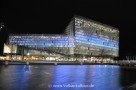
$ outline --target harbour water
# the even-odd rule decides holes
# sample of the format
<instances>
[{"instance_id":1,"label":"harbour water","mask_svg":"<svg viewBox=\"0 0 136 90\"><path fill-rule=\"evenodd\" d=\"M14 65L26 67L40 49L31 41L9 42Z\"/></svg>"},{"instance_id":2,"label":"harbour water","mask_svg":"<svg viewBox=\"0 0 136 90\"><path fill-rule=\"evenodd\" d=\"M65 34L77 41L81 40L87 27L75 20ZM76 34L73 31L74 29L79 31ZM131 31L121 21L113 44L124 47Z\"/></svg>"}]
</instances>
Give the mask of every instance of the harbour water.
<instances>
[{"instance_id":1,"label":"harbour water","mask_svg":"<svg viewBox=\"0 0 136 90\"><path fill-rule=\"evenodd\" d=\"M6 65L1 65L0 68L0 90L124 90L128 88L132 85L136 83L136 70L131 68L127 68L113 65L55 65L57 66L53 65L10 65L4 66Z\"/></svg>"}]
</instances>

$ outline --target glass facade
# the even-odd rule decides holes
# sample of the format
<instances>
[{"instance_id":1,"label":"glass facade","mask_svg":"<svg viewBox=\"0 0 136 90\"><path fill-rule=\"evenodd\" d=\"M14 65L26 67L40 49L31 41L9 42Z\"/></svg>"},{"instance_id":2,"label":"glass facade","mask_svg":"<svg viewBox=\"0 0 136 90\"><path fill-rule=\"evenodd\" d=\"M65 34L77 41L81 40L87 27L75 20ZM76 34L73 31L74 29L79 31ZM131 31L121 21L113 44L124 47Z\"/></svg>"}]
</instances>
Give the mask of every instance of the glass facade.
<instances>
[{"instance_id":1,"label":"glass facade","mask_svg":"<svg viewBox=\"0 0 136 90\"><path fill-rule=\"evenodd\" d=\"M98 22L78 16L75 16L71 21L67 27L66 26L65 34L60 35L58 34L22 34L18 35L12 34L9 36L9 43L15 45L38 50L47 51L46 54L48 51L50 52L67 56L71 55L76 57L80 56L93 57L91 56L104 57L116 57L118 56L119 46L119 30L115 28ZM27 54L29 52L28 50Z\"/></svg>"},{"instance_id":2,"label":"glass facade","mask_svg":"<svg viewBox=\"0 0 136 90\"><path fill-rule=\"evenodd\" d=\"M77 55L80 51L84 51L84 53L82 52L84 54L96 56L107 56L116 57L118 56L119 44L119 30L115 28L99 23L98 22L87 19L80 17L76 17L75 20L75 35L74 33L75 38L75 42L76 44L74 45L79 46L77 47L81 49L76 50ZM83 50L79 47L84 47ZM85 49L86 46L86 51Z\"/></svg>"},{"instance_id":3,"label":"glass facade","mask_svg":"<svg viewBox=\"0 0 136 90\"><path fill-rule=\"evenodd\" d=\"M31 46L40 47L63 47L61 46L65 47L69 47L74 45L73 41L71 40L70 39L68 36L64 35L39 35L33 34L29 34L27 35L11 35L9 39L9 43L17 45Z\"/></svg>"}]
</instances>

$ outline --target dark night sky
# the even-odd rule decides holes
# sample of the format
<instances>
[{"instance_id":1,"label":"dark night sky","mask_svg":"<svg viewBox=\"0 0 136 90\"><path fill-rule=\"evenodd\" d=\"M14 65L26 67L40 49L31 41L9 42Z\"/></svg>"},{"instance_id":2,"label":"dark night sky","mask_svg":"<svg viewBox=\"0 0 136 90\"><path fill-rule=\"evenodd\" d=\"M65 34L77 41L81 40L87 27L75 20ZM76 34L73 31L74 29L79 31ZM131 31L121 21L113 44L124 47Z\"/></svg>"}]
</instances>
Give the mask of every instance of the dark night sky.
<instances>
[{"instance_id":1,"label":"dark night sky","mask_svg":"<svg viewBox=\"0 0 136 90\"><path fill-rule=\"evenodd\" d=\"M2 21L6 24L6 28L2 30L7 30L8 33L52 33L56 34L63 33L65 28L68 24L71 19L75 14L78 15L85 17L104 23L120 29L120 56L132 55L136 55L136 51L135 42L136 42L135 37L136 39L135 30L135 22L134 15L135 17L134 10L134 6L132 1L130 0L127 1L123 0L70 0L55 0L53 1L51 0L47 2L47 0L1 0L2 2L0 6L0 21ZM4 37L6 34L1 32L1 33Z\"/></svg>"}]
</instances>

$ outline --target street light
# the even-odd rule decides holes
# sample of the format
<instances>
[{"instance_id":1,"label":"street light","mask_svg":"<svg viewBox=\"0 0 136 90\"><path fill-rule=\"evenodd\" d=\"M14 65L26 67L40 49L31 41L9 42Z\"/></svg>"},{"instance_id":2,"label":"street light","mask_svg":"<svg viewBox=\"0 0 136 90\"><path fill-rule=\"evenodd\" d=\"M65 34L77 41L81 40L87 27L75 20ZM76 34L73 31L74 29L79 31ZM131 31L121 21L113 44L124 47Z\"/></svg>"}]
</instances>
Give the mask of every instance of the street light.
<instances>
[{"instance_id":1,"label":"street light","mask_svg":"<svg viewBox=\"0 0 136 90\"><path fill-rule=\"evenodd\" d=\"M1 30L4 26L4 23L2 21L0 24L0 32Z\"/></svg>"}]
</instances>

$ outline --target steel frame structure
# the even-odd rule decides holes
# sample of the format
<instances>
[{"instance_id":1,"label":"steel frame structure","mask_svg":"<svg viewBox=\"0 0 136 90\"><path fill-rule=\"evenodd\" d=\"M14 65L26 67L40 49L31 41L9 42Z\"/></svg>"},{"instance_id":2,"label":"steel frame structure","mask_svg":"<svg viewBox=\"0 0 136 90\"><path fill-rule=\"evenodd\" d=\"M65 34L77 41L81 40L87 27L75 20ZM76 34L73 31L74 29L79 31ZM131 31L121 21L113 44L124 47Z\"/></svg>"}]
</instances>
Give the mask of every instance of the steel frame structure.
<instances>
[{"instance_id":1,"label":"steel frame structure","mask_svg":"<svg viewBox=\"0 0 136 90\"><path fill-rule=\"evenodd\" d=\"M59 34L10 34L8 43L11 44L31 49L34 49L39 50L44 52L45 51L52 53L54 53L66 56L73 56L77 57L82 56L90 57L94 56L99 57L118 57L119 47L119 30L116 28L103 24L99 22L94 21L90 19L85 18L80 16L75 16L66 28L65 33L61 35Z\"/></svg>"}]
</instances>

